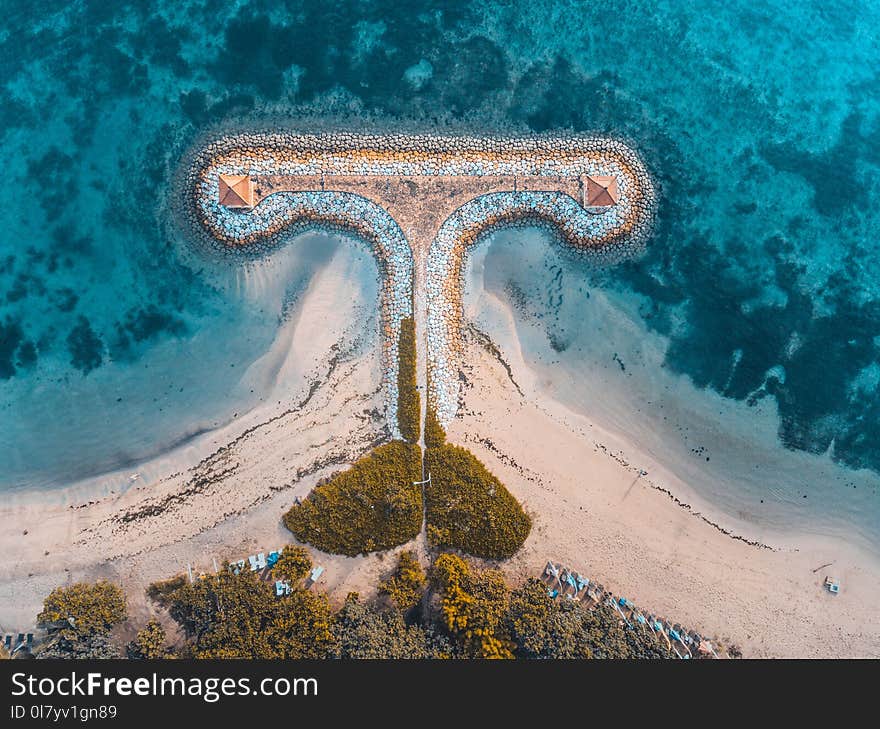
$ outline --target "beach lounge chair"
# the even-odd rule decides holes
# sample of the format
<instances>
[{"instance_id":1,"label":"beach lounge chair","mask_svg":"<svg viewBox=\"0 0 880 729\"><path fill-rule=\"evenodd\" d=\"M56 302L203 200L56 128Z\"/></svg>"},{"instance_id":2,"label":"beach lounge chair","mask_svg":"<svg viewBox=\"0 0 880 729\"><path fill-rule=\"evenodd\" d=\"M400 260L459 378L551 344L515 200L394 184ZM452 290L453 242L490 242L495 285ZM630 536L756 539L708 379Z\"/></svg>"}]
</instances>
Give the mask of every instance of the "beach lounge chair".
<instances>
[{"instance_id":1,"label":"beach lounge chair","mask_svg":"<svg viewBox=\"0 0 880 729\"><path fill-rule=\"evenodd\" d=\"M320 577L324 571L324 566L317 566L311 570L309 577L306 582L305 588L308 589L317 582Z\"/></svg>"},{"instance_id":2,"label":"beach lounge chair","mask_svg":"<svg viewBox=\"0 0 880 729\"><path fill-rule=\"evenodd\" d=\"M666 644L668 649L672 651L672 643L663 626L660 621L655 620L653 624L654 629L656 634L662 637Z\"/></svg>"},{"instance_id":3,"label":"beach lounge chair","mask_svg":"<svg viewBox=\"0 0 880 729\"><path fill-rule=\"evenodd\" d=\"M632 623L629 621L628 617L624 613L620 606L621 602L625 602L622 598L618 601L612 601L611 603L615 609L619 614L629 628L633 627Z\"/></svg>"},{"instance_id":4,"label":"beach lounge chair","mask_svg":"<svg viewBox=\"0 0 880 729\"><path fill-rule=\"evenodd\" d=\"M273 551L269 553L266 563L269 568L273 567L277 562L280 557L280 553L277 551Z\"/></svg>"},{"instance_id":5,"label":"beach lounge chair","mask_svg":"<svg viewBox=\"0 0 880 729\"><path fill-rule=\"evenodd\" d=\"M669 635L681 645L688 658L692 655L690 649L684 638L683 629L679 624L675 624Z\"/></svg>"},{"instance_id":6,"label":"beach lounge chair","mask_svg":"<svg viewBox=\"0 0 880 729\"><path fill-rule=\"evenodd\" d=\"M830 593L835 595L839 594L840 589L840 585L838 580L829 576L826 576L824 584L827 589Z\"/></svg>"},{"instance_id":7,"label":"beach lounge chair","mask_svg":"<svg viewBox=\"0 0 880 729\"><path fill-rule=\"evenodd\" d=\"M577 583L572 573L568 571L563 573L563 578L560 580L562 584L561 592L565 597L572 598L577 594Z\"/></svg>"},{"instance_id":8,"label":"beach lounge chair","mask_svg":"<svg viewBox=\"0 0 880 729\"><path fill-rule=\"evenodd\" d=\"M718 659L719 657L712 644L710 641L704 638L699 642L697 649L700 654L701 655L706 658L712 657L713 658Z\"/></svg>"},{"instance_id":9,"label":"beach lounge chair","mask_svg":"<svg viewBox=\"0 0 880 729\"><path fill-rule=\"evenodd\" d=\"M255 555L251 555L247 558L252 572L257 571L258 567L257 566L257 559Z\"/></svg>"},{"instance_id":10,"label":"beach lounge chair","mask_svg":"<svg viewBox=\"0 0 880 729\"><path fill-rule=\"evenodd\" d=\"M265 553L262 552L257 555L257 570L261 570L265 569L267 565Z\"/></svg>"},{"instance_id":11,"label":"beach lounge chair","mask_svg":"<svg viewBox=\"0 0 880 729\"><path fill-rule=\"evenodd\" d=\"M560 568L552 563L548 562L540 578L543 583L548 586L555 586L559 584Z\"/></svg>"}]
</instances>

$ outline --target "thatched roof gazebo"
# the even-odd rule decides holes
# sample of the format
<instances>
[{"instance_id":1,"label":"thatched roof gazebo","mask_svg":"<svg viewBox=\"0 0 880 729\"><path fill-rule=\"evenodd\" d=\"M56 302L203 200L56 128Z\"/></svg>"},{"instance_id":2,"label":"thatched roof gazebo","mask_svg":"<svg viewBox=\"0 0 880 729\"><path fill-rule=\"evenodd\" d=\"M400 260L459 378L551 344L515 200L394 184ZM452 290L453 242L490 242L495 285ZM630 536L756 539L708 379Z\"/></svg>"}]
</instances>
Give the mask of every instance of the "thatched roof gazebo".
<instances>
[{"instance_id":1,"label":"thatched roof gazebo","mask_svg":"<svg viewBox=\"0 0 880 729\"><path fill-rule=\"evenodd\" d=\"M617 177L611 176L591 176L585 176L585 200L584 207L590 208L591 207L597 208L614 206L618 203L620 196Z\"/></svg>"},{"instance_id":2,"label":"thatched roof gazebo","mask_svg":"<svg viewBox=\"0 0 880 729\"><path fill-rule=\"evenodd\" d=\"M254 188L253 181L249 175L219 174L218 187L219 203L228 208L254 208Z\"/></svg>"}]
</instances>

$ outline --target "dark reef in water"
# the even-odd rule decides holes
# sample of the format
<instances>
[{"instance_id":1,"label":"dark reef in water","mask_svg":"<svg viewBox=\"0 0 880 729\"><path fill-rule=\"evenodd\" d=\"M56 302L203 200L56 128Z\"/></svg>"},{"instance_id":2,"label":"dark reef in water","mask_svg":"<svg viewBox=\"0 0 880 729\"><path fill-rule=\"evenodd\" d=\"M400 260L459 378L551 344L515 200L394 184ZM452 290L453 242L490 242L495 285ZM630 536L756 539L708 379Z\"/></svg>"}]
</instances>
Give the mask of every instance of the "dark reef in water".
<instances>
[{"instance_id":1,"label":"dark reef in water","mask_svg":"<svg viewBox=\"0 0 880 729\"><path fill-rule=\"evenodd\" d=\"M100 366L103 359L103 343L92 328L88 319L84 316L80 316L76 325L70 332L67 338L67 344L70 355L70 361L71 365L85 374Z\"/></svg>"},{"instance_id":2,"label":"dark reef in water","mask_svg":"<svg viewBox=\"0 0 880 729\"><path fill-rule=\"evenodd\" d=\"M738 11L742 32L779 33L751 66L738 65L736 35L709 38L688 3L649 9L638 3L609 15L599 6L582 6L557 46L527 58L507 50L523 31L515 22L533 3L505 11L499 2L482 10L470 2L354 2L251 2L246 9L215 1L196 4L152 2L70 4L57 0L9 9L0 46L10 87L40 85L41 93L24 98L5 92L0 107L0 145L19 156L24 133L27 162L6 172L23 193L0 255L0 379L8 379L47 358L87 372L105 362L105 350L135 358L153 344L194 330L216 293L181 258L156 211L182 148L209 125L264 115L322 117L342 113L378 126L390 115L429 130L458 122L531 131L611 132L635 141L661 186L660 214L654 242L645 258L602 273L598 283L644 294L643 317L648 326L670 338L668 367L739 401L773 396L781 410L780 437L788 446L821 453L834 441L833 457L848 465L880 469L880 395L862 373L880 360L880 319L875 293L864 290L865 268L874 269L879 156L876 82L860 80L858 16L829 9L821 20L826 38L798 51L798 28L776 28L775 9ZM800 109L785 99L789 83L811 90L779 64L795 62L800 53L818 60L842 97L804 100ZM849 107L836 139L815 142L814 118L832 119L841 102ZM644 71L625 52L637 41L641 57L664 58L663 65ZM416 84L405 73L424 60L431 70ZM808 206L787 203L798 184L806 185ZM72 279L106 305L99 311ZM487 20L483 12L502 14L502 21ZM733 119L720 135L717 120ZM579 34L580 46L563 44Z\"/></svg>"},{"instance_id":3,"label":"dark reef in water","mask_svg":"<svg viewBox=\"0 0 880 729\"><path fill-rule=\"evenodd\" d=\"M0 379L7 379L15 374L16 369L15 364L16 353L24 342L24 337L22 328L19 322L12 320L7 317L5 321L0 321Z\"/></svg>"}]
</instances>

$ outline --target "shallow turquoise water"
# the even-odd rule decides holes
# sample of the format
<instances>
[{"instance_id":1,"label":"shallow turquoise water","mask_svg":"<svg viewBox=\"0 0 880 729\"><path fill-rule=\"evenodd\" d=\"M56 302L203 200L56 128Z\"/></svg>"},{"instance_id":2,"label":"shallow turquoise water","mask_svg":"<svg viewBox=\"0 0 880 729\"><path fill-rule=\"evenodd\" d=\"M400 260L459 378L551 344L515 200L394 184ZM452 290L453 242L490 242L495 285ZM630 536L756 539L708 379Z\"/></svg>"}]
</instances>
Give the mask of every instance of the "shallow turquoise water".
<instances>
[{"instance_id":1,"label":"shallow turquoise water","mask_svg":"<svg viewBox=\"0 0 880 729\"><path fill-rule=\"evenodd\" d=\"M880 4L766 3L580 2L477 3L311 2L46 2L27 5L6 0L0 42L6 64L0 102L0 140L7 194L0 260L0 481L54 483L53 478L28 478L28 470L48 472L34 443L36 410L72 413L52 437L53 459L64 462L65 434L89 429L88 441L100 441L118 427L118 419L89 416L96 381L125 402L157 374L146 366L170 346L197 360L202 335L224 332L232 347L191 366L215 373L213 356L241 367L273 338L281 313L229 292L181 251L159 213L172 165L189 139L213 122L267 114L344 114L405 117L428 129L467 119L486 128L601 130L626 136L642 151L663 188L658 233L646 257L595 276L590 285L640 296L644 324L669 340L664 366L703 387L744 402L775 398L780 414L778 437L787 448L829 453L843 465L880 470L880 320L878 250L880 182ZM233 407L216 396L236 381L232 374L222 387L180 401L170 390L162 401L176 416L144 428L164 443L183 436ZM108 467L111 456L95 460L95 471ZM559 344L565 346L564 323L556 323Z\"/></svg>"}]
</instances>

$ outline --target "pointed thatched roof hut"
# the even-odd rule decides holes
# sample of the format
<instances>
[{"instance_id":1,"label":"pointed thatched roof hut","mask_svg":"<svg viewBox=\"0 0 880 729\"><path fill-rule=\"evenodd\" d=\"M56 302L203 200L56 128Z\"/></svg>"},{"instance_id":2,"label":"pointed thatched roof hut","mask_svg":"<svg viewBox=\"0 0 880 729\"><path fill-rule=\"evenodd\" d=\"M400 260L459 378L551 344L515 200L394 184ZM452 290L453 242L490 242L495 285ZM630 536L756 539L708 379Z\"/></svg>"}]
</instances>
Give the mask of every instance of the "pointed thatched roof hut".
<instances>
[{"instance_id":1,"label":"pointed thatched roof hut","mask_svg":"<svg viewBox=\"0 0 880 729\"><path fill-rule=\"evenodd\" d=\"M612 176L587 176L585 179L586 183L585 200L585 207L609 207L617 204L620 197L617 178Z\"/></svg>"},{"instance_id":2,"label":"pointed thatched roof hut","mask_svg":"<svg viewBox=\"0 0 880 729\"><path fill-rule=\"evenodd\" d=\"M247 175L241 175L219 174L218 189L220 204L229 208L254 208L254 187L252 178Z\"/></svg>"}]
</instances>

